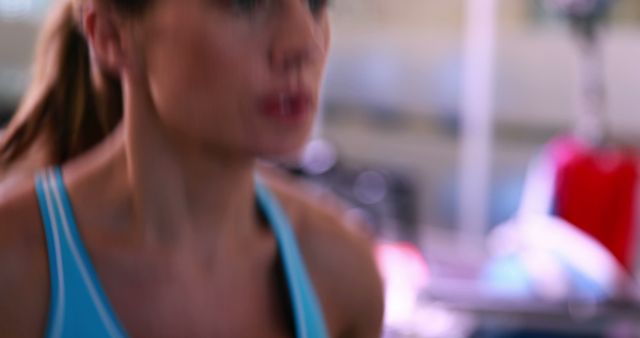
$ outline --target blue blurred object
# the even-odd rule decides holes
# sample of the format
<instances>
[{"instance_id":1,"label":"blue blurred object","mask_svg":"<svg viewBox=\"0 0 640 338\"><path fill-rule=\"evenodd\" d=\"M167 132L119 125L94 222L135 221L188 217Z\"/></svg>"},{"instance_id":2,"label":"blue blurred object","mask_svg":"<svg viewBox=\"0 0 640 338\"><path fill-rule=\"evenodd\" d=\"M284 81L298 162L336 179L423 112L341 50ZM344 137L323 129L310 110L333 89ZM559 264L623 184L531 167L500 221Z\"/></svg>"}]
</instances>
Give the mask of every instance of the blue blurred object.
<instances>
[{"instance_id":1,"label":"blue blurred object","mask_svg":"<svg viewBox=\"0 0 640 338\"><path fill-rule=\"evenodd\" d=\"M489 245L492 255L482 271L481 280L486 291L495 297L536 302L542 302L562 304L569 302L585 303L589 304L600 303L617 298L625 291L620 288L631 278L613 256L598 242L566 222L556 217L545 215L523 215L501 226L492 232L489 238Z\"/></svg>"},{"instance_id":2,"label":"blue blurred object","mask_svg":"<svg viewBox=\"0 0 640 338\"><path fill-rule=\"evenodd\" d=\"M531 297L534 292L534 288L533 281L527 269L522 262L519 256L514 254L508 256L498 257L489 262L485 267L483 272L481 278L488 286L492 294L507 298L518 298Z\"/></svg>"}]
</instances>

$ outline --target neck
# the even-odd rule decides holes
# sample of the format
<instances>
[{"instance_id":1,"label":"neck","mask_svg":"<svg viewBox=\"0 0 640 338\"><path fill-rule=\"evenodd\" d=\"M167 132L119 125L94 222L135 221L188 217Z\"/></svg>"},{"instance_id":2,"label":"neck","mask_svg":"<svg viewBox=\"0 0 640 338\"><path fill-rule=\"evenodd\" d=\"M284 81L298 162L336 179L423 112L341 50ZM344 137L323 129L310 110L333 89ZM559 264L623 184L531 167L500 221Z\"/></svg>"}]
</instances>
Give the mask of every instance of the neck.
<instances>
[{"instance_id":1,"label":"neck","mask_svg":"<svg viewBox=\"0 0 640 338\"><path fill-rule=\"evenodd\" d=\"M213 154L213 152L192 142L171 134L163 127L156 114L150 100L132 100L142 95L131 95L130 88L125 88L124 150L126 160L126 168L132 196L134 223L141 227L146 237L162 241L174 241L191 237L196 238L222 238L226 235L246 236L256 224L254 194L253 159L246 157L233 157Z\"/></svg>"}]
</instances>

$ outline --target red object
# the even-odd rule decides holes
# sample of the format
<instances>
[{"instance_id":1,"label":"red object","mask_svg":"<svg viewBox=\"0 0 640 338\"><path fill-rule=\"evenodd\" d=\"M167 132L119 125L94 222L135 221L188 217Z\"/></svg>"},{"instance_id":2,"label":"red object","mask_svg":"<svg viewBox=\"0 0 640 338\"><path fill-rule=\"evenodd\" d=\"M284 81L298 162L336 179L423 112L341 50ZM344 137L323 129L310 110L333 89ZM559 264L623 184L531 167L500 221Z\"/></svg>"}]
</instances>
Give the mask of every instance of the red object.
<instances>
[{"instance_id":1,"label":"red object","mask_svg":"<svg viewBox=\"0 0 640 338\"><path fill-rule=\"evenodd\" d=\"M597 148L591 147L572 137L562 137L553 141L550 145L551 156L556 165L555 194L554 213L585 232L603 244L620 262L626 269L631 270L633 253L635 214L635 202L638 172L636 155L633 151L619 148Z\"/></svg>"}]
</instances>

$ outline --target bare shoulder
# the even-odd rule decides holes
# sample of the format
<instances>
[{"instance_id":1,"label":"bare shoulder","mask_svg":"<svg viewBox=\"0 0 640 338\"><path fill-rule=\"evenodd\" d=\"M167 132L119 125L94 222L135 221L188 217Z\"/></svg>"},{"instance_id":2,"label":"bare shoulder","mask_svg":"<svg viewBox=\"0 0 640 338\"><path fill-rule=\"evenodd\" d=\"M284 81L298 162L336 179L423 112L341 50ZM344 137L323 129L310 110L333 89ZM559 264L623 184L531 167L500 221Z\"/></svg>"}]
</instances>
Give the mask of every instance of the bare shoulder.
<instances>
[{"instance_id":1,"label":"bare shoulder","mask_svg":"<svg viewBox=\"0 0 640 338\"><path fill-rule=\"evenodd\" d=\"M35 191L35 184L30 180L24 180L9 187L0 191L0 253L4 253L8 250L19 250L27 252L36 247L39 247L45 244L44 232L42 229L37 199Z\"/></svg>"},{"instance_id":2,"label":"bare shoulder","mask_svg":"<svg viewBox=\"0 0 640 338\"><path fill-rule=\"evenodd\" d=\"M0 191L0 332L3 332L3 337L41 337L44 332L44 327L48 297L48 269L45 238L38 212L37 199L35 195L34 185L29 180L15 185L10 189Z\"/></svg>"},{"instance_id":3,"label":"bare shoulder","mask_svg":"<svg viewBox=\"0 0 640 338\"><path fill-rule=\"evenodd\" d=\"M309 271L323 303L327 317L334 317L334 321L342 322L341 336L350 337L379 337L381 328L383 309L383 297L382 284L372 254L372 241L362 232L363 226L346 215L349 208L337 198L321 188L310 186L284 174L274 171L264 176L266 182L282 203L291 220Z\"/></svg>"}]
</instances>

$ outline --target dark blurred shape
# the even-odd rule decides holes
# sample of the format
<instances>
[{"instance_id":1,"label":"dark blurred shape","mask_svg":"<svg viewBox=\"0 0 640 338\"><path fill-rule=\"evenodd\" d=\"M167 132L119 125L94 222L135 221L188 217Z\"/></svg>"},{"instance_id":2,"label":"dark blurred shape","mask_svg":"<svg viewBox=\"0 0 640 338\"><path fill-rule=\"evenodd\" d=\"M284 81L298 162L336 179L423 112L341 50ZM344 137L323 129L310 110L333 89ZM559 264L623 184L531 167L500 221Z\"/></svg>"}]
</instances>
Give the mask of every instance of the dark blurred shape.
<instances>
[{"instance_id":1,"label":"dark blurred shape","mask_svg":"<svg viewBox=\"0 0 640 338\"><path fill-rule=\"evenodd\" d=\"M502 329L483 328L474 333L470 338L606 338L606 336L602 334L582 334L568 333L564 334L551 331L537 330L511 329L512 330Z\"/></svg>"},{"instance_id":2,"label":"dark blurred shape","mask_svg":"<svg viewBox=\"0 0 640 338\"><path fill-rule=\"evenodd\" d=\"M583 34L589 35L593 35L599 23L603 21L606 17L615 1L616 0L546 0L546 4L559 12L567 18L575 30Z\"/></svg>"},{"instance_id":3,"label":"dark blurred shape","mask_svg":"<svg viewBox=\"0 0 640 338\"><path fill-rule=\"evenodd\" d=\"M325 187L354 208L361 217L366 219L374 227L373 231L379 236L416 243L419 239L417 235L418 225L418 206L416 185L409 176L399 171L379 167L375 165L362 164L355 161L348 162L341 158L338 151L329 141L321 139L311 140L305 150L299 163L293 164L287 164L285 169L295 175Z\"/></svg>"},{"instance_id":4,"label":"dark blurred shape","mask_svg":"<svg viewBox=\"0 0 640 338\"><path fill-rule=\"evenodd\" d=\"M8 105L1 105L0 103L0 129L1 129L6 126L11 117L13 112L13 108Z\"/></svg>"}]
</instances>

